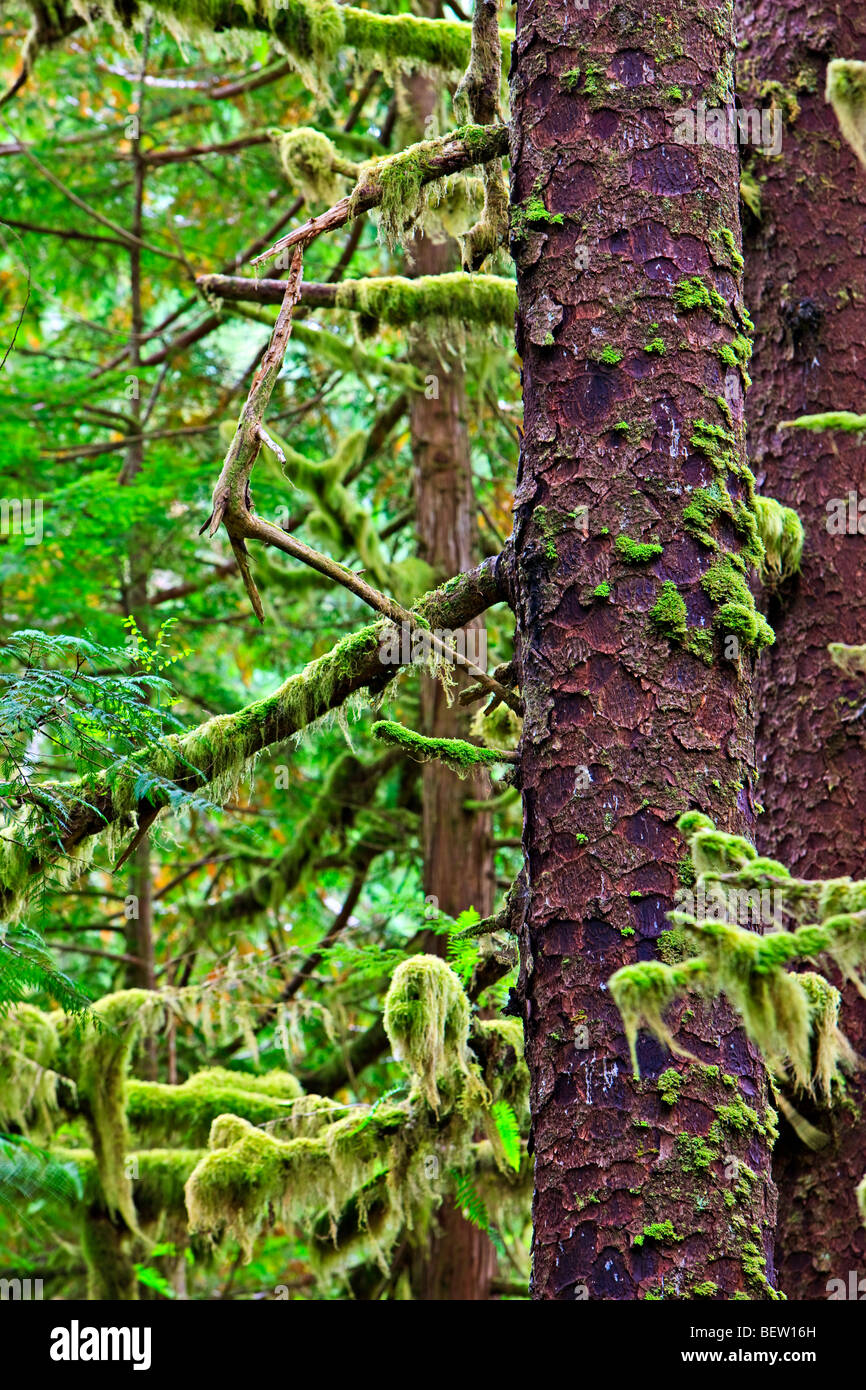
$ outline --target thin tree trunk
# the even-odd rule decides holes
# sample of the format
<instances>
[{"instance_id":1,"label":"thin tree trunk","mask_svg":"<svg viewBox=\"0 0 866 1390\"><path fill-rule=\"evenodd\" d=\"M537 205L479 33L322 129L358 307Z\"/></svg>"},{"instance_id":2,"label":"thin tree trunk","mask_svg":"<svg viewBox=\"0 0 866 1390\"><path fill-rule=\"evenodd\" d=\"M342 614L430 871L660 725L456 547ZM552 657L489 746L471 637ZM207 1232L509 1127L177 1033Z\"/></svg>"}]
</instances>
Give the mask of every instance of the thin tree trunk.
<instances>
[{"instance_id":1,"label":"thin tree trunk","mask_svg":"<svg viewBox=\"0 0 866 1390\"><path fill-rule=\"evenodd\" d=\"M748 40L737 73L743 105L767 105L773 91L793 116L792 97L800 110L784 129L782 160L757 160L763 213L746 224L747 299L757 324L753 380L747 403L753 467L765 491L798 511L807 535L801 575L789 591L770 603L778 640L762 662L756 689L758 758L764 813L758 821L758 847L805 877L863 876L866 784L863 716L851 717L863 702L863 682L845 677L828 655L829 642L866 642L866 555L862 535L830 534L827 502L865 493L866 459L858 436L778 429L781 421L836 408L863 411L866 355L866 174L842 138L824 94L827 61L834 57L866 58L866 10L823 1L765 0L744 6L740 33ZM860 1114L849 1108L809 1117L834 1138L819 1154L810 1151L784 1126L773 1164L780 1195L776 1258L781 1284L791 1299L825 1298L828 1278L866 1267L866 1238L853 1191L866 1170L866 1143L861 1116L866 1099L864 1080L854 1077L849 1092ZM842 1025L860 1055L866 1055L866 1006L852 987L845 989Z\"/></svg>"},{"instance_id":2,"label":"thin tree trunk","mask_svg":"<svg viewBox=\"0 0 866 1390\"><path fill-rule=\"evenodd\" d=\"M427 335L416 333L410 345L410 360L425 380L426 390L413 396L410 409L415 514L420 556L433 570L436 582L471 568L477 561L477 522L467 423L464 371L459 358L445 355ZM483 772L461 781L435 760L422 767L424 893L438 911L453 916L473 905L482 917L492 912L494 883L491 817L464 809L464 801L489 796L489 778ZM441 1206L433 1236L411 1261L414 1297L424 1301L487 1301L496 1268L496 1253L486 1233L469 1224L449 1198ZM464 709L448 699L440 681L421 676L421 732L432 737L467 737L469 719ZM440 274L458 268L454 243L419 234L413 239L409 254L414 273L425 275ZM416 73L406 82L408 102L421 139L425 120L438 106L438 92L428 77ZM445 938L430 933L427 949L444 955ZM484 619L477 619L470 626L483 634Z\"/></svg>"},{"instance_id":3,"label":"thin tree trunk","mask_svg":"<svg viewBox=\"0 0 866 1390\"><path fill-rule=\"evenodd\" d=\"M676 1105L662 1100L656 1078L672 1061L659 1045L640 1040L641 1082L634 1081L621 1023L605 984L618 966L654 957L685 853L674 822L688 806L709 814L724 830L753 833L751 659L744 642L739 658L701 581L715 557L741 552L741 535L724 519L709 522L716 553L685 529L683 506L720 479L748 509L741 378L717 356L742 325L736 150L674 141L674 109L702 98L727 104L734 43L726 6L695 7L665 0L650 7L594 5L576 13L566 0L519 0L512 74L512 226L518 273L518 347L523 359L524 435L515 507L515 605L525 705L521 763L529 905L521 942L523 1008L529 1066L535 1170L533 1296L538 1299L689 1297L697 1293L772 1298L774 1205L764 1069L724 1003L678 1010L680 1041L712 1069L675 1063L683 1078ZM632 564L619 536L664 547ZM758 1113L739 1130L725 1119L731 1098ZM728 432L721 458L698 422ZM693 305L701 291L674 288L692 276L702 276L706 308Z\"/></svg>"}]
</instances>

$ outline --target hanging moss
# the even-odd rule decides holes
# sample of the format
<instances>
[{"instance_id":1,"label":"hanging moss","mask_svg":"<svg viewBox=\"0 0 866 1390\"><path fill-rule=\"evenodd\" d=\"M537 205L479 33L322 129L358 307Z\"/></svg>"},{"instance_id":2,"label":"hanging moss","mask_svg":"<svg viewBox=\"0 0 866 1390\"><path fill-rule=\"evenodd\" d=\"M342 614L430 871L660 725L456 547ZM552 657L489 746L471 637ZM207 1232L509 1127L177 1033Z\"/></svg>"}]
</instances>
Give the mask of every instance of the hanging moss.
<instances>
[{"instance_id":1,"label":"hanging moss","mask_svg":"<svg viewBox=\"0 0 866 1390\"><path fill-rule=\"evenodd\" d=\"M303 1219L308 1229L318 1230L322 1218L337 1248L351 1238L382 1260L402 1228L420 1238L446 1187L431 1188L425 1160L441 1152L446 1183L465 1201L465 1175L478 1161L472 1132L482 1124L491 1136L485 1143L491 1162L501 1173L514 1172L517 1107L524 1107L528 1084L516 1020L479 1024L482 1050L495 1071L498 1095L490 1093L469 1046L470 1004L454 971L439 957L417 956L404 961L395 972L385 1003L384 1023L393 1052L408 1068L411 1086L407 1100L347 1107L315 1096L301 1097L292 1108L288 1139L264 1132L234 1114L221 1115L212 1124L209 1150L190 1175L186 1189L191 1229L218 1238L232 1236L249 1259L257 1233L274 1219Z\"/></svg>"},{"instance_id":2,"label":"hanging moss","mask_svg":"<svg viewBox=\"0 0 866 1390\"><path fill-rule=\"evenodd\" d=\"M451 967L438 957L423 955L404 961L396 970L385 1001L384 1025L395 1056L409 1066L430 1106L435 1110L440 1104L440 1087L444 1082L450 1092L471 1073L468 1050L469 1004L459 979Z\"/></svg>"},{"instance_id":3,"label":"hanging moss","mask_svg":"<svg viewBox=\"0 0 866 1390\"><path fill-rule=\"evenodd\" d=\"M94 1018L83 1025L67 1020L64 1052L69 1073L76 1083L79 1110L87 1121L106 1211L112 1219L121 1218L132 1231L138 1229L130 1182L125 1166L129 1140L125 1106L125 1083L132 1049L141 1032L154 1028L162 1017L164 1005L158 994L145 990L128 990L103 997L94 1008Z\"/></svg>"},{"instance_id":4,"label":"hanging moss","mask_svg":"<svg viewBox=\"0 0 866 1390\"><path fill-rule=\"evenodd\" d=\"M679 829L688 837L699 889L704 892L708 915L701 919L680 910L669 914L671 922L681 931L692 956L678 963L641 962L618 971L610 981L611 993L621 1010L632 1049L642 1023L672 1050L681 1052L664 1020L665 1009L692 989L713 997L723 991L739 1015L747 1032L776 1078L831 1100L843 1083L842 1071L853 1066L853 1052L838 1027L839 993L824 977L813 972L791 973L788 968L795 961L811 961L824 952L833 959L845 977L856 979L866 960L866 919L853 909L864 905L865 887L844 879L825 884L805 884L791 878L781 866L758 855L746 839L721 832L702 813L690 812L680 818ZM769 884L782 895L786 910L805 921L796 931L778 931L763 936L728 920L725 892L730 889L759 890ZM741 1127L752 1119L740 1100L719 1115L719 1123Z\"/></svg>"},{"instance_id":5,"label":"hanging moss","mask_svg":"<svg viewBox=\"0 0 866 1390\"><path fill-rule=\"evenodd\" d=\"M516 308L516 288L513 281L489 275L472 275L457 272L435 276L422 276L415 279L388 277L343 282L336 287L336 306L359 313L370 325L382 323L398 327L412 327L419 323L440 320L445 324L481 326L496 324L512 328Z\"/></svg>"},{"instance_id":6,"label":"hanging moss","mask_svg":"<svg viewBox=\"0 0 866 1390\"><path fill-rule=\"evenodd\" d=\"M328 204L334 203L345 189L341 180L357 178L358 165L343 158L331 140L321 132L310 127L299 127L290 131L272 130L269 133L277 146L282 166L288 181L311 201Z\"/></svg>"},{"instance_id":7,"label":"hanging moss","mask_svg":"<svg viewBox=\"0 0 866 1390\"><path fill-rule=\"evenodd\" d=\"M804 542L804 530L799 517L795 511L778 503L774 499L755 497L755 513L758 530L764 550L764 559L761 569L763 579L779 584L799 571Z\"/></svg>"},{"instance_id":8,"label":"hanging moss","mask_svg":"<svg viewBox=\"0 0 866 1390\"><path fill-rule=\"evenodd\" d=\"M834 59L828 64L826 84L826 99L832 106L842 133L862 164L866 165L866 62L848 59Z\"/></svg>"},{"instance_id":9,"label":"hanging moss","mask_svg":"<svg viewBox=\"0 0 866 1390\"><path fill-rule=\"evenodd\" d=\"M57 1020L28 1004L20 1003L2 1020L0 1028L0 1128L15 1127L23 1132L45 1139L53 1132L59 1107L57 1090L62 1066Z\"/></svg>"},{"instance_id":10,"label":"hanging moss","mask_svg":"<svg viewBox=\"0 0 866 1390\"><path fill-rule=\"evenodd\" d=\"M297 62L301 72L310 77L329 68L341 49L372 56L388 66L402 61L425 64L456 73L466 68L470 57L471 25L462 22L420 18L411 14L385 15L350 5L341 6L334 0L234 0L157 0L151 7L181 40L201 32L218 33L236 28L271 33ZM141 22L146 11L133 0L115 0L102 8L115 23L124 27ZM505 51L513 35L503 31L502 40Z\"/></svg>"},{"instance_id":11,"label":"hanging moss","mask_svg":"<svg viewBox=\"0 0 866 1390\"><path fill-rule=\"evenodd\" d=\"M126 1115L130 1124L150 1139L183 1137L185 1143L204 1147L211 1125L220 1114L229 1113L259 1124L285 1115L301 1092L300 1083L286 1072L271 1072L265 1077L258 1078L219 1068L198 1071L181 1085L165 1085L160 1083L131 1080L126 1085Z\"/></svg>"},{"instance_id":12,"label":"hanging moss","mask_svg":"<svg viewBox=\"0 0 866 1390\"><path fill-rule=\"evenodd\" d=\"M497 137L490 127L467 124L443 136L416 143L394 155L375 159L362 166L350 200L350 209L353 215L371 190L377 190L379 197L377 216L382 238L390 249L403 241L407 233L426 225L428 209L448 201L452 190L458 189L465 193L469 185L460 175L443 178L437 174L437 161L448 146L459 140L471 151L477 149L479 162L488 162ZM476 214L479 207L472 203L472 215Z\"/></svg>"}]
</instances>

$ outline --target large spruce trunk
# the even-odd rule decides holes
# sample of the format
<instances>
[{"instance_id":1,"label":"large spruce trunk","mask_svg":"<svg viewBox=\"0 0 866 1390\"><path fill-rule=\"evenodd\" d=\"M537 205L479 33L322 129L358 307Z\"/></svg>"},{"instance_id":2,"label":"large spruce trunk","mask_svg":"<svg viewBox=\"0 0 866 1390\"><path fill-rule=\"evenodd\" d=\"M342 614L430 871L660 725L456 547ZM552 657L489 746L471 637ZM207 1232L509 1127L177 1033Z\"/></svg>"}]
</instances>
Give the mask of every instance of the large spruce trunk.
<instances>
[{"instance_id":1,"label":"large spruce trunk","mask_svg":"<svg viewBox=\"0 0 866 1390\"><path fill-rule=\"evenodd\" d=\"M519 295L518 344L523 360L525 431L516 498L514 595L525 708L521 763L530 905L520 948L536 1176L533 1293L538 1299L771 1296L773 1216L764 1070L725 1004L680 1008L679 1038L698 1058L726 1073L675 1063L684 1078L676 1105L663 1100L656 1080L672 1059L645 1038L638 1047L644 1080L634 1081L623 1031L605 983L619 965L654 957L685 853L674 822L686 807L698 807L727 830L754 833L751 657L743 645L738 662L724 630L714 632L710 666L688 648L709 654L715 608L700 582L715 554L684 528L683 506L719 475L698 422L729 430L725 479L732 498L749 506L740 377L717 356L742 321L736 150L673 141L675 107L730 103L733 40L729 6L676 3L574 7L561 0L519 0L512 74L512 204ZM725 303L687 309L676 284L697 274ZM613 548L618 535L663 545L663 554L632 564ZM726 1127L719 1110L737 1095L758 1113L741 1128ZM739 551L741 535L721 516L709 527L722 554Z\"/></svg>"},{"instance_id":2,"label":"large spruce trunk","mask_svg":"<svg viewBox=\"0 0 866 1390\"><path fill-rule=\"evenodd\" d=\"M866 787L862 681L845 677L828 655L828 644L866 642L866 549L862 535L828 531L828 501L864 495L866 457L858 435L781 430L779 422L832 409L863 411L866 370L866 174L843 139L824 93L827 61L834 57L866 58L866 9L818 0L794 5L786 0L743 6L740 28L745 45L737 73L743 104L779 102L787 112L781 160L759 160L762 218L747 221L747 300L756 321L754 380L747 404L753 467L766 491L797 510L808 533L801 573L793 587L770 604L778 639L761 664L757 687L761 817L757 845L803 877L863 876ZM834 1137L830 1146L815 1154L784 1126L774 1160L780 1208L776 1254L781 1285L792 1299L827 1297L827 1279L866 1269L866 1238L853 1191L866 1170L866 1140L861 1117L866 1095L862 1078L854 1077L850 1092L857 1107L809 1117ZM866 1005L850 985L844 992L842 1026L860 1054L866 1054Z\"/></svg>"}]
</instances>

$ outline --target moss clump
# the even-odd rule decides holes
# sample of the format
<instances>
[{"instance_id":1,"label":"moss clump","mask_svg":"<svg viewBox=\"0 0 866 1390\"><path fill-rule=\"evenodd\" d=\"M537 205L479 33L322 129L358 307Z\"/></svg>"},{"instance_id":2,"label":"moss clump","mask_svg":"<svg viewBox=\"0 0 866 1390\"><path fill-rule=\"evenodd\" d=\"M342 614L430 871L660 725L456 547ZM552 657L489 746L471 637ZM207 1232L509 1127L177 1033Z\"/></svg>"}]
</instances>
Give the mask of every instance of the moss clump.
<instances>
[{"instance_id":1,"label":"moss clump","mask_svg":"<svg viewBox=\"0 0 866 1390\"><path fill-rule=\"evenodd\" d=\"M685 312L705 310L719 323L728 322L730 315L728 305L715 289L707 286L699 275L680 280L674 288L673 296L676 307Z\"/></svg>"},{"instance_id":2,"label":"moss clump","mask_svg":"<svg viewBox=\"0 0 866 1390\"><path fill-rule=\"evenodd\" d=\"M373 736L394 746L398 746L417 761L424 762L434 759L442 761L459 776L464 777L481 766L490 767L511 759L506 757L498 750L479 746L460 739L427 738L394 721L378 721L372 725L371 732Z\"/></svg>"},{"instance_id":3,"label":"moss clump","mask_svg":"<svg viewBox=\"0 0 866 1390\"><path fill-rule=\"evenodd\" d=\"M550 214L541 196L540 187L537 186L524 203L513 205L511 209L511 225L512 235L518 239L525 237L532 228L548 225L562 225L564 220L562 213Z\"/></svg>"},{"instance_id":4,"label":"moss clump","mask_svg":"<svg viewBox=\"0 0 866 1390\"><path fill-rule=\"evenodd\" d=\"M832 106L842 133L862 164L866 165L866 62L847 59L835 59L828 64L826 86L826 99Z\"/></svg>"},{"instance_id":5,"label":"moss clump","mask_svg":"<svg viewBox=\"0 0 866 1390\"><path fill-rule=\"evenodd\" d=\"M649 614L651 621L670 639L685 636L687 629L687 612L685 603L674 582L668 580L663 582L657 599Z\"/></svg>"},{"instance_id":6,"label":"moss clump","mask_svg":"<svg viewBox=\"0 0 866 1390\"><path fill-rule=\"evenodd\" d=\"M663 94L666 99L675 102L683 102L683 94L681 89L678 86L674 85L667 88Z\"/></svg>"},{"instance_id":7,"label":"moss clump","mask_svg":"<svg viewBox=\"0 0 866 1390\"><path fill-rule=\"evenodd\" d=\"M634 1246L642 1246L645 1240L650 1239L663 1244L669 1244L683 1241L683 1237L677 1234L670 1219L664 1221L651 1223L645 1226L642 1233L634 1238Z\"/></svg>"},{"instance_id":8,"label":"moss clump","mask_svg":"<svg viewBox=\"0 0 866 1390\"><path fill-rule=\"evenodd\" d=\"M607 76L604 68L600 64L588 63L586 69L584 84L584 94L593 99L598 100L606 96L608 88Z\"/></svg>"},{"instance_id":9,"label":"moss clump","mask_svg":"<svg viewBox=\"0 0 866 1390\"><path fill-rule=\"evenodd\" d=\"M618 365L622 360L624 355L620 350L609 344L603 347L598 356L597 360L603 364L613 366Z\"/></svg>"},{"instance_id":10,"label":"moss clump","mask_svg":"<svg viewBox=\"0 0 866 1390\"><path fill-rule=\"evenodd\" d=\"M687 649L707 666L712 666L715 653L714 634L712 628L706 628L695 626L687 632L684 644Z\"/></svg>"},{"instance_id":11,"label":"moss clump","mask_svg":"<svg viewBox=\"0 0 866 1390\"><path fill-rule=\"evenodd\" d=\"M614 550L618 557L628 564L644 564L663 554L663 546L656 542L638 542L625 535L618 535L614 545Z\"/></svg>"},{"instance_id":12,"label":"moss clump","mask_svg":"<svg viewBox=\"0 0 866 1390\"><path fill-rule=\"evenodd\" d=\"M581 845L588 843L588 837L585 833L577 832L575 836L576 842Z\"/></svg>"},{"instance_id":13,"label":"moss clump","mask_svg":"<svg viewBox=\"0 0 866 1390\"><path fill-rule=\"evenodd\" d=\"M660 1098L663 1103L672 1106L676 1105L683 1082L683 1075L674 1068L669 1068L659 1076L657 1083Z\"/></svg>"},{"instance_id":14,"label":"moss clump","mask_svg":"<svg viewBox=\"0 0 866 1390\"><path fill-rule=\"evenodd\" d=\"M720 241L728 255L732 265L737 272L741 273L745 267L745 262L738 248L734 233L726 226L713 231L711 235L714 240Z\"/></svg>"},{"instance_id":15,"label":"moss clump","mask_svg":"<svg viewBox=\"0 0 866 1390\"><path fill-rule=\"evenodd\" d=\"M391 249L407 235L440 212L446 223L461 210L472 220L480 208L478 182L463 177L443 178L436 174L436 159L448 145L459 139L485 163L497 147L490 127L467 124L441 137L416 143L395 155L375 159L360 167L357 184L351 196L351 211L356 211L361 198L373 189L379 192L377 216L381 237Z\"/></svg>"},{"instance_id":16,"label":"moss clump","mask_svg":"<svg viewBox=\"0 0 866 1390\"><path fill-rule=\"evenodd\" d=\"M676 1138L675 1143L678 1165L685 1174L697 1171L704 1172L719 1158L719 1149L710 1145L702 1136L692 1136L681 1132Z\"/></svg>"},{"instance_id":17,"label":"moss clump","mask_svg":"<svg viewBox=\"0 0 866 1390\"><path fill-rule=\"evenodd\" d=\"M559 79L561 87L570 93L575 91L579 85L581 76L581 68L577 66L562 73Z\"/></svg>"},{"instance_id":18,"label":"moss clump","mask_svg":"<svg viewBox=\"0 0 866 1390\"><path fill-rule=\"evenodd\" d=\"M595 589L592 592L592 597L597 598L606 598L610 597L611 587L607 581L603 581L597 585Z\"/></svg>"},{"instance_id":19,"label":"moss clump","mask_svg":"<svg viewBox=\"0 0 866 1390\"><path fill-rule=\"evenodd\" d=\"M764 1295L774 1301L782 1300L783 1295L773 1288L766 1276L766 1258L753 1242L747 1242L742 1247L742 1266L743 1272L748 1282L761 1290Z\"/></svg>"},{"instance_id":20,"label":"moss clump","mask_svg":"<svg viewBox=\"0 0 866 1390\"><path fill-rule=\"evenodd\" d=\"M718 1286L713 1280L708 1280L693 1286L691 1290L691 1296L695 1298L710 1298L715 1296L718 1292Z\"/></svg>"},{"instance_id":21,"label":"moss clump","mask_svg":"<svg viewBox=\"0 0 866 1390\"><path fill-rule=\"evenodd\" d=\"M171 1138L181 1133L190 1144L205 1146L212 1122L221 1114L232 1113L257 1125L290 1114L293 1103L302 1093L299 1082L288 1073L273 1071L262 1078L214 1067L195 1073L181 1085L165 1085L160 1083L130 1080L126 1088L126 1115L132 1126L143 1130L149 1138L160 1137Z\"/></svg>"},{"instance_id":22,"label":"moss clump","mask_svg":"<svg viewBox=\"0 0 866 1390\"><path fill-rule=\"evenodd\" d=\"M719 625L725 630L736 635L745 648L759 651L775 641L775 633L755 607L754 599L740 571L734 566L729 556L717 558L702 577L701 586L718 607L716 615Z\"/></svg>"},{"instance_id":23,"label":"moss clump","mask_svg":"<svg viewBox=\"0 0 866 1390\"><path fill-rule=\"evenodd\" d=\"M626 421L617 421L612 428L613 432L619 434L628 434L630 430L630 424Z\"/></svg>"},{"instance_id":24,"label":"moss clump","mask_svg":"<svg viewBox=\"0 0 866 1390\"><path fill-rule=\"evenodd\" d=\"M644 351L650 354L665 355L666 349L664 342L660 337L657 336L650 339L644 346Z\"/></svg>"}]
</instances>

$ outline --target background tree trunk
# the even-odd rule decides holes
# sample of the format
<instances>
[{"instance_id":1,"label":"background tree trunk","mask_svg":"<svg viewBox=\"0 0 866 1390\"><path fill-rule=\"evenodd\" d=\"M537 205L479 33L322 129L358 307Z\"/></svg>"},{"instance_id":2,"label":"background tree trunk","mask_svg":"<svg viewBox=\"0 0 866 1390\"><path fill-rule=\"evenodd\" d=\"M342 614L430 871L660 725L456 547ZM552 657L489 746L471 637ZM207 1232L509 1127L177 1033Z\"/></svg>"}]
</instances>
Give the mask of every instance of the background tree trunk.
<instances>
[{"instance_id":1,"label":"background tree trunk","mask_svg":"<svg viewBox=\"0 0 866 1390\"><path fill-rule=\"evenodd\" d=\"M685 1068L681 1101L663 1103L655 1079L670 1062L662 1048L644 1038L639 1049L643 1081L634 1082L621 1024L605 984L617 966L653 957L675 889L683 848L674 826L678 813L695 805L728 831L753 832L751 660L724 661L724 633L716 633L711 667L683 647L704 648L715 611L699 582L713 555L684 529L682 511L691 489L716 477L710 458L691 441L699 419L731 430L727 487L748 503L740 375L721 366L717 351L742 321L736 150L673 143L673 110L687 87L689 105L719 89L722 105L730 102L733 37L721 6L704 15L668 0L651 8L594 6L575 15L564 0L520 0L513 71L512 214L519 297L518 347L523 359L524 437L516 500L514 597L526 710L521 761L530 903L521 948L536 1173L533 1295L539 1299L682 1297L711 1282L722 1296L771 1297L773 1214L764 1069L725 1005L681 1009L681 1039L693 1053L733 1077L727 1086L713 1069ZM650 616L665 580L677 585L686 605L690 633L670 642ZM675 303L674 285L696 273L724 299L725 312L685 311ZM613 547L619 534L665 547L650 563L626 564ZM727 1099L739 1096L761 1117L741 1130L714 1126ZM715 541L726 553L736 549L735 533L721 527ZM755 1179L736 1186L744 1162Z\"/></svg>"},{"instance_id":2,"label":"background tree trunk","mask_svg":"<svg viewBox=\"0 0 866 1390\"><path fill-rule=\"evenodd\" d=\"M469 569L478 561L476 506L472 476L463 363L455 356L444 360L442 349L426 334L414 333L410 346L410 359L426 383L426 390L411 397L410 420L416 531L420 557L434 570L434 584ZM453 917L473 905L482 917L492 912L494 879L491 816L464 810L464 801L489 796L489 778L484 771L462 781L436 760L422 765L424 892L441 912ZM488 1235L469 1224L449 1198L439 1210L437 1231L413 1259L413 1292L423 1301L488 1300L497 1259ZM421 733L433 737L467 737L470 716L454 700L450 705L440 681L421 675ZM455 243L419 234L413 239L409 254L414 274L434 275L459 269ZM419 139L424 137L424 120L437 110L439 97L435 84L427 77L416 73L406 82L406 94ZM445 955L446 937L430 932L428 950ZM483 633L484 619L476 619L469 627Z\"/></svg>"},{"instance_id":3,"label":"background tree trunk","mask_svg":"<svg viewBox=\"0 0 866 1390\"><path fill-rule=\"evenodd\" d=\"M863 716L850 717L863 701L863 682L846 678L830 659L827 644L866 642L866 550L862 536L827 532L827 502L863 491L866 469L862 444L853 434L779 430L780 421L833 409L863 410L866 369L866 174L843 139L824 93L827 61L834 57L866 58L866 11L857 6L766 0L742 8L741 36L746 39L738 75L742 104L766 106L772 97L788 110L781 160L758 160L763 215L746 221L747 299L758 329L748 410L753 467L766 491L799 512L807 537L801 576L771 607L777 639L759 667L757 743L764 813L758 821L758 847L805 877L863 876L866 782ZM866 1269L866 1237L853 1193L866 1168L866 1148L861 1115L848 1109L809 1117L834 1136L831 1147L812 1154L785 1125L774 1158L780 1200L776 1255L781 1285L791 1299L826 1298L828 1278ZM851 986L844 991L843 1027L860 1055L866 1054L866 1006ZM862 1079L852 1078L850 1093L860 1112L866 1100Z\"/></svg>"}]
</instances>

